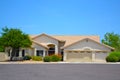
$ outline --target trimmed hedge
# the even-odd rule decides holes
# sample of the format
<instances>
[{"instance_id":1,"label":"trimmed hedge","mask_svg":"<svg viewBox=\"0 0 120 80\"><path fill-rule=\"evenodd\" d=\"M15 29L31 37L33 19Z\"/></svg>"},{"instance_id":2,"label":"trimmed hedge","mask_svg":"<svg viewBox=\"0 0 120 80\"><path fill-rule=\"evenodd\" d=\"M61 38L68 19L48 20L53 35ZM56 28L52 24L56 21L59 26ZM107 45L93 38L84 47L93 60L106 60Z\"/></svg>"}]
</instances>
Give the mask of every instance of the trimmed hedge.
<instances>
[{"instance_id":1,"label":"trimmed hedge","mask_svg":"<svg viewBox=\"0 0 120 80\"><path fill-rule=\"evenodd\" d=\"M109 62L120 62L120 52L112 52L106 57L106 61Z\"/></svg>"},{"instance_id":2,"label":"trimmed hedge","mask_svg":"<svg viewBox=\"0 0 120 80\"><path fill-rule=\"evenodd\" d=\"M106 59L107 62L118 62L119 60L119 58L115 56L107 56Z\"/></svg>"},{"instance_id":3,"label":"trimmed hedge","mask_svg":"<svg viewBox=\"0 0 120 80\"><path fill-rule=\"evenodd\" d=\"M38 56L32 56L32 60L37 61L42 61L42 57Z\"/></svg>"},{"instance_id":4,"label":"trimmed hedge","mask_svg":"<svg viewBox=\"0 0 120 80\"><path fill-rule=\"evenodd\" d=\"M62 60L61 59L58 55L52 55L51 57L51 61L53 62L57 62Z\"/></svg>"},{"instance_id":5,"label":"trimmed hedge","mask_svg":"<svg viewBox=\"0 0 120 80\"><path fill-rule=\"evenodd\" d=\"M115 56L119 58L119 63L120 61L120 52L112 52L111 51L110 56Z\"/></svg>"},{"instance_id":6,"label":"trimmed hedge","mask_svg":"<svg viewBox=\"0 0 120 80\"><path fill-rule=\"evenodd\" d=\"M50 62L51 61L51 57L49 56L45 56L43 60L45 62Z\"/></svg>"},{"instance_id":7,"label":"trimmed hedge","mask_svg":"<svg viewBox=\"0 0 120 80\"><path fill-rule=\"evenodd\" d=\"M52 55L50 56L45 56L43 60L45 61L43 62L56 62L61 61L61 57L58 55Z\"/></svg>"}]
</instances>

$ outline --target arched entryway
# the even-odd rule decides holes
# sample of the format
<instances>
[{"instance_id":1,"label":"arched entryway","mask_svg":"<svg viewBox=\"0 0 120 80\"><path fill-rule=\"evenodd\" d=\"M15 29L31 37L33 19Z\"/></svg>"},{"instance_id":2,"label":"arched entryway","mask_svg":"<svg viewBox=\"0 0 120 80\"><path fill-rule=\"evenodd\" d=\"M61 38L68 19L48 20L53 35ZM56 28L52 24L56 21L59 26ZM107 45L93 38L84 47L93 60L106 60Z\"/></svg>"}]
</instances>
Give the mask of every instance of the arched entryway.
<instances>
[{"instance_id":1,"label":"arched entryway","mask_svg":"<svg viewBox=\"0 0 120 80\"><path fill-rule=\"evenodd\" d=\"M48 47L48 55L54 55L55 53L55 45L53 44L49 44L47 45Z\"/></svg>"}]
</instances>

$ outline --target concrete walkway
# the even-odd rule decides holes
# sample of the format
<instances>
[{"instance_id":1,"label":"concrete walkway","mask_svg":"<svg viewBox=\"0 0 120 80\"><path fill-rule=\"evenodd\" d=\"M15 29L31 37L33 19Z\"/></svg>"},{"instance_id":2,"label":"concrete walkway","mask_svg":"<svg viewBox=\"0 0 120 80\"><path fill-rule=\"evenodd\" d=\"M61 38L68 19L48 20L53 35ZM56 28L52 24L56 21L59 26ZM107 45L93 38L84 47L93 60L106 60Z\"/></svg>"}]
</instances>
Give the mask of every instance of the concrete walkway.
<instances>
[{"instance_id":1,"label":"concrete walkway","mask_svg":"<svg viewBox=\"0 0 120 80\"><path fill-rule=\"evenodd\" d=\"M115 63L107 62L49 62L35 61L13 61L9 62L0 62L0 64L120 64L120 62L113 62Z\"/></svg>"}]
</instances>

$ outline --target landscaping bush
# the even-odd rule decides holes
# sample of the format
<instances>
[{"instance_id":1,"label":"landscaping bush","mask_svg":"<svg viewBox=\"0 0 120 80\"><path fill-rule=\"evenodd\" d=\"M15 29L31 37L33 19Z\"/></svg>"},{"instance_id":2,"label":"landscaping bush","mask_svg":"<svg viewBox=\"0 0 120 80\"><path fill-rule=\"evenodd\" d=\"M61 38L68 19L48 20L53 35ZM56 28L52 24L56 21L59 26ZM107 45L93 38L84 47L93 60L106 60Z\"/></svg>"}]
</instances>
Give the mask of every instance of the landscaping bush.
<instances>
[{"instance_id":1,"label":"landscaping bush","mask_svg":"<svg viewBox=\"0 0 120 80\"><path fill-rule=\"evenodd\" d=\"M61 56L59 55L52 55L50 56L45 56L43 60L45 61L43 62L56 62L61 61Z\"/></svg>"},{"instance_id":2,"label":"landscaping bush","mask_svg":"<svg viewBox=\"0 0 120 80\"><path fill-rule=\"evenodd\" d=\"M22 58L25 60L30 60L32 57L28 55L27 55Z\"/></svg>"},{"instance_id":3,"label":"landscaping bush","mask_svg":"<svg viewBox=\"0 0 120 80\"><path fill-rule=\"evenodd\" d=\"M34 56L33 55L32 60L37 61L42 61L42 57L40 56Z\"/></svg>"},{"instance_id":4,"label":"landscaping bush","mask_svg":"<svg viewBox=\"0 0 120 80\"><path fill-rule=\"evenodd\" d=\"M119 60L119 58L115 56L111 55L113 56L110 55L106 57L106 61L109 62L118 62Z\"/></svg>"},{"instance_id":5,"label":"landscaping bush","mask_svg":"<svg viewBox=\"0 0 120 80\"><path fill-rule=\"evenodd\" d=\"M51 61L54 62L56 62L61 61L61 57L57 55L52 55L51 57Z\"/></svg>"},{"instance_id":6,"label":"landscaping bush","mask_svg":"<svg viewBox=\"0 0 120 80\"><path fill-rule=\"evenodd\" d=\"M45 56L43 60L45 62L50 62L51 60L51 56Z\"/></svg>"},{"instance_id":7,"label":"landscaping bush","mask_svg":"<svg viewBox=\"0 0 120 80\"><path fill-rule=\"evenodd\" d=\"M118 57L120 63L120 52L111 52L109 56L114 56Z\"/></svg>"}]
</instances>

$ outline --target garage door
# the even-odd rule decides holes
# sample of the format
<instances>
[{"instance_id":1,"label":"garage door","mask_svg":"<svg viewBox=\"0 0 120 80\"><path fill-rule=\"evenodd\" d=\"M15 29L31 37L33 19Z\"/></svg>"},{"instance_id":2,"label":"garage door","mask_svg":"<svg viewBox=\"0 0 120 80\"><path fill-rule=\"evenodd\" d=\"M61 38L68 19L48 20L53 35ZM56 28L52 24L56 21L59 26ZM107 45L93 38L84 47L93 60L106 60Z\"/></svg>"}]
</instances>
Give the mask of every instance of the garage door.
<instances>
[{"instance_id":1,"label":"garage door","mask_svg":"<svg viewBox=\"0 0 120 80\"><path fill-rule=\"evenodd\" d=\"M86 52L82 53L78 52L80 53L74 52L70 53L67 53L66 56L67 61L70 61L75 62L73 61L78 62L85 62L88 61L86 62L92 61L92 53L90 53Z\"/></svg>"},{"instance_id":2,"label":"garage door","mask_svg":"<svg viewBox=\"0 0 120 80\"><path fill-rule=\"evenodd\" d=\"M106 53L95 53L95 60L98 61L105 61L105 57L106 58L108 54Z\"/></svg>"}]
</instances>

